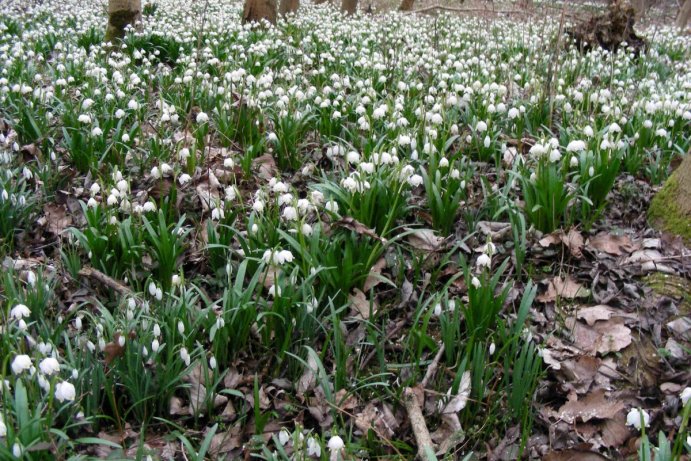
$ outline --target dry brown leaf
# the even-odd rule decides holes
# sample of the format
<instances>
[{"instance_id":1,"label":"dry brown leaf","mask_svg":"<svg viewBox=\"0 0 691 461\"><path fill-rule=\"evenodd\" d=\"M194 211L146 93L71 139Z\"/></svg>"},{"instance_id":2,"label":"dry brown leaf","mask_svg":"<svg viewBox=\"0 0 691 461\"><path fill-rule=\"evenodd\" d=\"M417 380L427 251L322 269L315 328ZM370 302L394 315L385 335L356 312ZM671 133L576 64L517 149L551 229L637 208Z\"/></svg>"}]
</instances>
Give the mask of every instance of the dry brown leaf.
<instances>
[{"instance_id":1,"label":"dry brown leaf","mask_svg":"<svg viewBox=\"0 0 691 461\"><path fill-rule=\"evenodd\" d=\"M116 332L112 342L107 343L104 349L105 363L106 365L110 365L115 359L123 355L124 351L124 346L120 346L119 339L122 333Z\"/></svg>"},{"instance_id":2,"label":"dry brown leaf","mask_svg":"<svg viewBox=\"0 0 691 461\"><path fill-rule=\"evenodd\" d=\"M574 391L579 394L588 392L597 375L601 363L600 359L591 356L583 355L577 358L564 360L561 364L560 371L560 375L563 379L565 387Z\"/></svg>"},{"instance_id":3,"label":"dry brown leaf","mask_svg":"<svg viewBox=\"0 0 691 461\"><path fill-rule=\"evenodd\" d=\"M377 434L390 439L395 435L395 430L399 428L399 424L388 405L383 405L380 410L378 403L369 402L362 412L356 414L354 422L357 428L366 434L369 429L373 429Z\"/></svg>"},{"instance_id":4,"label":"dry brown leaf","mask_svg":"<svg viewBox=\"0 0 691 461\"><path fill-rule=\"evenodd\" d=\"M608 461L608 458L605 457L594 451L589 451L570 449L572 450L553 451L547 454L543 457L543 461Z\"/></svg>"},{"instance_id":5,"label":"dry brown leaf","mask_svg":"<svg viewBox=\"0 0 691 461\"><path fill-rule=\"evenodd\" d=\"M632 341L631 330L623 324L623 319L619 318L613 318L606 321L598 321L592 327L585 324L574 319L566 319L566 325L573 338L574 344L584 351L593 354L598 353L603 355L611 352L615 352L626 348Z\"/></svg>"},{"instance_id":6,"label":"dry brown leaf","mask_svg":"<svg viewBox=\"0 0 691 461\"><path fill-rule=\"evenodd\" d=\"M366 320L370 318L370 314L376 313L378 306L375 300L370 301L365 294L359 288L355 288L349 296L349 301L356 317L358 316Z\"/></svg>"},{"instance_id":7,"label":"dry brown leaf","mask_svg":"<svg viewBox=\"0 0 691 461\"><path fill-rule=\"evenodd\" d=\"M214 459L218 459L221 455L226 454L242 446L242 429L238 426L232 426L229 431L215 434L212 438L208 451L209 455Z\"/></svg>"},{"instance_id":8,"label":"dry brown leaf","mask_svg":"<svg viewBox=\"0 0 691 461\"><path fill-rule=\"evenodd\" d=\"M616 400L607 400L604 389L597 389L581 399L571 400L564 404L558 411L558 417L568 423L572 424L578 421L586 422L592 419L608 419L613 418L616 414L624 409L624 402Z\"/></svg>"},{"instance_id":9,"label":"dry brown leaf","mask_svg":"<svg viewBox=\"0 0 691 461\"><path fill-rule=\"evenodd\" d=\"M45 224L49 232L55 235L59 235L68 227L72 226L73 222L71 216L68 215L65 206L51 203L47 203L43 209L45 217Z\"/></svg>"},{"instance_id":10,"label":"dry brown leaf","mask_svg":"<svg viewBox=\"0 0 691 461\"><path fill-rule=\"evenodd\" d=\"M576 230L572 228L565 234L563 230L559 230L542 238L539 242L540 246L547 247L560 243L567 247L574 258L582 258L582 249L584 245L584 241L582 235Z\"/></svg>"},{"instance_id":11,"label":"dry brown leaf","mask_svg":"<svg viewBox=\"0 0 691 461\"><path fill-rule=\"evenodd\" d=\"M578 309L577 314L577 318L584 320L590 326L594 325L597 321L610 319L616 312L614 309L606 305L597 305L595 306L587 307Z\"/></svg>"},{"instance_id":12,"label":"dry brown leaf","mask_svg":"<svg viewBox=\"0 0 691 461\"><path fill-rule=\"evenodd\" d=\"M629 237L625 235L615 235L604 232L601 232L588 240L588 245L600 251L617 256L632 252L636 248Z\"/></svg>"},{"instance_id":13,"label":"dry brown leaf","mask_svg":"<svg viewBox=\"0 0 691 461\"><path fill-rule=\"evenodd\" d=\"M373 265L365 281L363 288L363 292L368 292L382 282L381 272L387 265L386 258L382 257Z\"/></svg>"},{"instance_id":14,"label":"dry brown leaf","mask_svg":"<svg viewBox=\"0 0 691 461\"><path fill-rule=\"evenodd\" d=\"M269 154L265 154L258 157L253 160L253 167L258 170L258 176L263 179L268 181L279 174L274 158Z\"/></svg>"},{"instance_id":15,"label":"dry brown leaf","mask_svg":"<svg viewBox=\"0 0 691 461\"><path fill-rule=\"evenodd\" d=\"M556 277L550 280L546 292L538 296L537 301L545 303L554 301L558 298L572 299L590 296L590 290L587 289L567 275L564 279Z\"/></svg>"},{"instance_id":16,"label":"dry brown leaf","mask_svg":"<svg viewBox=\"0 0 691 461\"><path fill-rule=\"evenodd\" d=\"M192 371L184 376L183 380L191 385L188 387L190 404L188 409L190 415L194 415L199 414L206 402L208 392L207 389L207 380L211 378L206 376L201 364L197 364ZM213 398L213 404L214 408L224 405L228 402L228 397L221 395L215 395Z\"/></svg>"},{"instance_id":17,"label":"dry brown leaf","mask_svg":"<svg viewBox=\"0 0 691 461\"><path fill-rule=\"evenodd\" d=\"M626 426L626 418L623 412L619 412L615 417L604 421L601 426L601 438L604 446L610 448L622 446L627 439L631 437L631 433L630 428Z\"/></svg>"},{"instance_id":18,"label":"dry brown leaf","mask_svg":"<svg viewBox=\"0 0 691 461\"><path fill-rule=\"evenodd\" d=\"M500 242L505 239L509 237L511 233L511 223L501 222L479 221L477 224L476 229L483 234L490 237L493 242Z\"/></svg>"},{"instance_id":19,"label":"dry brown leaf","mask_svg":"<svg viewBox=\"0 0 691 461\"><path fill-rule=\"evenodd\" d=\"M386 243L386 239L384 239L376 234L376 232L355 219L347 216L342 218L338 221L333 224L334 227L340 227L345 228L357 233L358 235L362 235L370 237L383 243Z\"/></svg>"},{"instance_id":20,"label":"dry brown leaf","mask_svg":"<svg viewBox=\"0 0 691 461\"><path fill-rule=\"evenodd\" d=\"M406 228L405 231L413 231L408 237L409 244L415 249L428 252L434 252L439 250L444 239L434 234L434 231L430 229L414 229Z\"/></svg>"},{"instance_id":21,"label":"dry brown leaf","mask_svg":"<svg viewBox=\"0 0 691 461\"><path fill-rule=\"evenodd\" d=\"M299 378L296 389L298 397L303 397L306 392L314 387L316 383L316 374L318 371L318 365L316 359L313 354L309 354L308 356L306 369L302 376Z\"/></svg>"}]
</instances>

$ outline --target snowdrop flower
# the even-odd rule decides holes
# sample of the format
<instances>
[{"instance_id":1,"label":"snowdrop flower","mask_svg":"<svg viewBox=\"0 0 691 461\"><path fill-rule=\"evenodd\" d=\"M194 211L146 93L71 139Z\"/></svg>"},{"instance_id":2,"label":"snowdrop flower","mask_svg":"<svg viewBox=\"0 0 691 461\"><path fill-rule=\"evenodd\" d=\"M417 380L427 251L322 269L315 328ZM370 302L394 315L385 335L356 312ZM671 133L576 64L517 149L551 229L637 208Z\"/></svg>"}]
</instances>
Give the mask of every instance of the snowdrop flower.
<instances>
[{"instance_id":1,"label":"snowdrop flower","mask_svg":"<svg viewBox=\"0 0 691 461\"><path fill-rule=\"evenodd\" d=\"M209 121L209 116L204 112L199 112L196 117L196 122L200 124L205 123Z\"/></svg>"},{"instance_id":2,"label":"snowdrop flower","mask_svg":"<svg viewBox=\"0 0 691 461\"><path fill-rule=\"evenodd\" d=\"M311 236L313 232L313 229L311 225L307 223L303 223L300 230L303 235L307 237Z\"/></svg>"},{"instance_id":3,"label":"snowdrop flower","mask_svg":"<svg viewBox=\"0 0 691 461\"><path fill-rule=\"evenodd\" d=\"M23 454L23 449L20 443L17 442L13 444L12 453L15 458L21 458Z\"/></svg>"},{"instance_id":4,"label":"snowdrop flower","mask_svg":"<svg viewBox=\"0 0 691 461\"><path fill-rule=\"evenodd\" d=\"M476 127L476 131L477 131L480 133L487 131L488 127L486 122L482 121L481 121L477 123Z\"/></svg>"},{"instance_id":5,"label":"snowdrop flower","mask_svg":"<svg viewBox=\"0 0 691 461\"><path fill-rule=\"evenodd\" d=\"M339 208L338 203L333 200L331 200L325 204L325 209L330 212L337 213L338 213Z\"/></svg>"},{"instance_id":6,"label":"snowdrop flower","mask_svg":"<svg viewBox=\"0 0 691 461\"><path fill-rule=\"evenodd\" d=\"M290 439L290 433L285 429L281 429L281 430L278 435L278 439L280 444L283 446L287 445L286 444Z\"/></svg>"},{"instance_id":7,"label":"snowdrop flower","mask_svg":"<svg viewBox=\"0 0 691 461\"><path fill-rule=\"evenodd\" d=\"M549 157L549 161L553 163L554 163L558 162L561 158L561 154L558 149L552 149L550 152Z\"/></svg>"},{"instance_id":8,"label":"snowdrop flower","mask_svg":"<svg viewBox=\"0 0 691 461\"><path fill-rule=\"evenodd\" d=\"M420 186L423 182L423 180L422 176L415 174L411 176L410 176L407 181L410 185L410 186L415 188L416 187Z\"/></svg>"},{"instance_id":9,"label":"snowdrop flower","mask_svg":"<svg viewBox=\"0 0 691 461\"><path fill-rule=\"evenodd\" d=\"M691 398L691 387L687 387L681 392L680 397L681 400L684 406L687 404Z\"/></svg>"},{"instance_id":10,"label":"snowdrop flower","mask_svg":"<svg viewBox=\"0 0 691 461\"><path fill-rule=\"evenodd\" d=\"M296 208L291 206L287 206L289 207L285 207L282 213L282 216L285 220L290 221L294 221L298 219L298 214Z\"/></svg>"},{"instance_id":11,"label":"snowdrop flower","mask_svg":"<svg viewBox=\"0 0 691 461\"><path fill-rule=\"evenodd\" d=\"M98 127L94 127L91 132L92 136L97 137L101 136L103 133L103 131Z\"/></svg>"},{"instance_id":12,"label":"snowdrop flower","mask_svg":"<svg viewBox=\"0 0 691 461\"><path fill-rule=\"evenodd\" d=\"M321 446L318 440L312 437L308 437L307 442L307 452L308 456L318 457L317 458L321 457Z\"/></svg>"},{"instance_id":13,"label":"snowdrop flower","mask_svg":"<svg viewBox=\"0 0 691 461\"><path fill-rule=\"evenodd\" d=\"M217 361L215 357L216 356L211 356L209 360L209 368L212 370L216 369L217 365Z\"/></svg>"},{"instance_id":14,"label":"snowdrop flower","mask_svg":"<svg viewBox=\"0 0 691 461\"><path fill-rule=\"evenodd\" d=\"M327 445L331 453L331 459L338 459L338 453L343 449L345 445L343 440L340 436L336 435L330 438Z\"/></svg>"},{"instance_id":15,"label":"snowdrop flower","mask_svg":"<svg viewBox=\"0 0 691 461\"><path fill-rule=\"evenodd\" d=\"M151 347L152 352L157 353L160 347L160 345L158 339L154 339L152 342Z\"/></svg>"},{"instance_id":16,"label":"snowdrop flower","mask_svg":"<svg viewBox=\"0 0 691 461\"><path fill-rule=\"evenodd\" d=\"M665 129L661 128L655 131L656 136L657 136L666 138L668 135L667 131Z\"/></svg>"},{"instance_id":17,"label":"snowdrop flower","mask_svg":"<svg viewBox=\"0 0 691 461\"><path fill-rule=\"evenodd\" d=\"M566 148L567 152L578 152L582 151L586 149L586 144L584 141L578 140L573 140L568 144Z\"/></svg>"},{"instance_id":18,"label":"snowdrop flower","mask_svg":"<svg viewBox=\"0 0 691 461\"><path fill-rule=\"evenodd\" d=\"M577 167L579 163L579 161L577 157L576 156L572 156L570 159L570 167L573 168Z\"/></svg>"},{"instance_id":19,"label":"snowdrop flower","mask_svg":"<svg viewBox=\"0 0 691 461\"><path fill-rule=\"evenodd\" d=\"M509 119L513 120L517 118L520 114L520 111L516 108L511 108L510 110L509 108L508 115Z\"/></svg>"},{"instance_id":20,"label":"snowdrop flower","mask_svg":"<svg viewBox=\"0 0 691 461\"><path fill-rule=\"evenodd\" d=\"M183 335L185 331L185 327L183 322L182 321L178 321L177 326L178 331L180 335Z\"/></svg>"},{"instance_id":21,"label":"snowdrop flower","mask_svg":"<svg viewBox=\"0 0 691 461\"><path fill-rule=\"evenodd\" d=\"M10 316L16 320L21 320L21 319L30 317L31 313L30 309L26 305L22 304L18 304L12 308L10 312Z\"/></svg>"},{"instance_id":22,"label":"snowdrop flower","mask_svg":"<svg viewBox=\"0 0 691 461\"><path fill-rule=\"evenodd\" d=\"M479 279L476 277L474 275L471 281L471 284L477 289L481 287L481 283Z\"/></svg>"},{"instance_id":23,"label":"snowdrop flower","mask_svg":"<svg viewBox=\"0 0 691 461\"><path fill-rule=\"evenodd\" d=\"M122 109L117 109L114 115L116 119L122 119L126 114L124 110Z\"/></svg>"},{"instance_id":24,"label":"snowdrop flower","mask_svg":"<svg viewBox=\"0 0 691 461\"><path fill-rule=\"evenodd\" d=\"M494 353L496 349L496 346L494 342L490 344L489 349L489 354L491 357Z\"/></svg>"},{"instance_id":25,"label":"snowdrop flower","mask_svg":"<svg viewBox=\"0 0 691 461\"><path fill-rule=\"evenodd\" d=\"M3 419L2 415L0 413L0 438L2 438L6 437L7 433L7 428Z\"/></svg>"},{"instance_id":26,"label":"snowdrop flower","mask_svg":"<svg viewBox=\"0 0 691 461\"><path fill-rule=\"evenodd\" d=\"M188 366L189 366L191 362L191 358L186 348L182 347L184 348L181 348L180 353L181 358L187 367Z\"/></svg>"},{"instance_id":27,"label":"snowdrop flower","mask_svg":"<svg viewBox=\"0 0 691 461\"><path fill-rule=\"evenodd\" d=\"M273 285L269 288L268 294L273 298L282 296L281 295L282 291L280 287L281 286Z\"/></svg>"},{"instance_id":28,"label":"snowdrop flower","mask_svg":"<svg viewBox=\"0 0 691 461\"><path fill-rule=\"evenodd\" d=\"M81 114L80 116L79 114L78 120L80 123L87 124L91 123L91 118L89 115L85 114Z\"/></svg>"},{"instance_id":29,"label":"snowdrop flower","mask_svg":"<svg viewBox=\"0 0 691 461\"><path fill-rule=\"evenodd\" d=\"M11 365L12 370L15 375L18 375L28 370L32 367L32 363L31 358L27 355L22 354L16 356L13 361Z\"/></svg>"},{"instance_id":30,"label":"snowdrop flower","mask_svg":"<svg viewBox=\"0 0 691 461\"><path fill-rule=\"evenodd\" d=\"M191 180L192 179L190 175L185 173L178 178L179 185L183 186L189 183Z\"/></svg>"},{"instance_id":31,"label":"snowdrop flower","mask_svg":"<svg viewBox=\"0 0 691 461\"><path fill-rule=\"evenodd\" d=\"M641 430L641 419L645 427L649 426L650 417L648 413L644 410L639 408L632 408L627 415L626 425L632 426L638 430Z\"/></svg>"},{"instance_id":32,"label":"snowdrop flower","mask_svg":"<svg viewBox=\"0 0 691 461\"><path fill-rule=\"evenodd\" d=\"M593 166L590 166L588 171L588 175L591 177L593 177L595 175L595 171Z\"/></svg>"},{"instance_id":33,"label":"snowdrop flower","mask_svg":"<svg viewBox=\"0 0 691 461\"><path fill-rule=\"evenodd\" d=\"M491 257L484 253L477 258L476 265L478 269L478 270L482 270L485 267L489 268L491 264Z\"/></svg>"},{"instance_id":34,"label":"snowdrop flower","mask_svg":"<svg viewBox=\"0 0 691 461\"><path fill-rule=\"evenodd\" d=\"M76 391L74 385L66 381L62 381L56 385L55 392L55 397L58 401L63 402L67 401L71 402L75 400L76 396Z\"/></svg>"},{"instance_id":35,"label":"snowdrop flower","mask_svg":"<svg viewBox=\"0 0 691 461\"><path fill-rule=\"evenodd\" d=\"M594 133L592 127L588 125L589 126L584 127L583 132L586 137L590 138L594 136Z\"/></svg>"},{"instance_id":36,"label":"snowdrop flower","mask_svg":"<svg viewBox=\"0 0 691 461\"><path fill-rule=\"evenodd\" d=\"M133 99L131 99L128 103L128 108L131 110L137 110L139 107L139 105L137 101Z\"/></svg>"},{"instance_id":37,"label":"snowdrop flower","mask_svg":"<svg viewBox=\"0 0 691 461\"><path fill-rule=\"evenodd\" d=\"M491 144L491 138L489 136L485 136L483 144L485 148L489 148Z\"/></svg>"},{"instance_id":38,"label":"snowdrop flower","mask_svg":"<svg viewBox=\"0 0 691 461\"><path fill-rule=\"evenodd\" d=\"M60 369L59 363L56 358L49 357L42 360L39 364L39 369L44 375L50 376L54 374L59 373Z\"/></svg>"}]
</instances>

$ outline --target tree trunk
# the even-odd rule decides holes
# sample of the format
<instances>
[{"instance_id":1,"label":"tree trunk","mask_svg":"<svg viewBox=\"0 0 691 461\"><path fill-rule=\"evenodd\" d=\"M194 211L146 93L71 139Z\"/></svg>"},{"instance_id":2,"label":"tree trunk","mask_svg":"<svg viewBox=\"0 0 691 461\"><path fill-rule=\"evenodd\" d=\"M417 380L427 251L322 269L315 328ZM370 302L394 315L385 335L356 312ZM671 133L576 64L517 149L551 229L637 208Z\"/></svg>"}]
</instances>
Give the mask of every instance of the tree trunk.
<instances>
[{"instance_id":1,"label":"tree trunk","mask_svg":"<svg viewBox=\"0 0 691 461\"><path fill-rule=\"evenodd\" d=\"M680 9L677 19L676 24L680 29L684 29L688 24L691 17L691 0L685 0L684 4Z\"/></svg>"},{"instance_id":2,"label":"tree trunk","mask_svg":"<svg viewBox=\"0 0 691 461\"><path fill-rule=\"evenodd\" d=\"M314 0L314 4L317 5L323 4L327 2L327 0Z\"/></svg>"},{"instance_id":3,"label":"tree trunk","mask_svg":"<svg viewBox=\"0 0 691 461\"><path fill-rule=\"evenodd\" d=\"M132 25L141 19L141 0L109 0L108 5L108 12L109 18L104 41L109 42L117 38L121 38L125 36L125 29L127 25Z\"/></svg>"},{"instance_id":4,"label":"tree trunk","mask_svg":"<svg viewBox=\"0 0 691 461\"><path fill-rule=\"evenodd\" d=\"M656 194L651 203L649 211L649 217L652 224L661 230L681 236L687 244L691 244L691 200L688 199L691 195L691 150L676 170L667 180L661 190Z\"/></svg>"},{"instance_id":5,"label":"tree trunk","mask_svg":"<svg viewBox=\"0 0 691 461\"><path fill-rule=\"evenodd\" d=\"M342 0L341 11L346 13L349 15L351 15L355 13L357 9L358 0Z\"/></svg>"},{"instance_id":6,"label":"tree trunk","mask_svg":"<svg viewBox=\"0 0 691 461\"><path fill-rule=\"evenodd\" d=\"M242 18L242 23L251 22L257 22L264 19L273 24L276 24L277 10L276 0L245 0Z\"/></svg>"},{"instance_id":7,"label":"tree trunk","mask_svg":"<svg viewBox=\"0 0 691 461\"><path fill-rule=\"evenodd\" d=\"M284 15L289 13L293 13L297 11L299 7L299 0L280 0L279 11L280 15Z\"/></svg>"},{"instance_id":8,"label":"tree trunk","mask_svg":"<svg viewBox=\"0 0 691 461\"><path fill-rule=\"evenodd\" d=\"M413 10L414 0L402 0L401 5L400 3L399 11L411 11Z\"/></svg>"}]
</instances>

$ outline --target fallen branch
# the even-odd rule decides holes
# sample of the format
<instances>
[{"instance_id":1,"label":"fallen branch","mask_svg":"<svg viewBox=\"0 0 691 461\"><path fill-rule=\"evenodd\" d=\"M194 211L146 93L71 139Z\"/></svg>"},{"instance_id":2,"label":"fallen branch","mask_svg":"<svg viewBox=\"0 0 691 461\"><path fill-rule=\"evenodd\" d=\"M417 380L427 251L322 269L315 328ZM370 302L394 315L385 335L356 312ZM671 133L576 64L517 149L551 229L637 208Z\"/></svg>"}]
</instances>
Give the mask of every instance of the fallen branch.
<instances>
[{"instance_id":1,"label":"fallen branch","mask_svg":"<svg viewBox=\"0 0 691 461\"><path fill-rule=\"evenodd\" d=\"M495 10L480 8L459 8L451 7L440 5L434 5L408 12L410 13L423 13L436 10L440 10L456 12L463 13L478 13L511 14L526 14L529 12L522 10Z\"/></svg>"},{"instance_id":2,"label":"fallen branch","mask_svg":"<svg viewBox=\"0 0 691 461\"><path fill-rule=\"evenodd\" d=\"M432 362L431 362L423 379L420 383L420 386L424 389L426 388L428 383L434 376L438 367L441 358L445 350L445 346L446 345L442 344L439 349Z\"/></svg>"},{"instance_id":3,"label":"fallen branch","mask_svg":"<svg viewBox=\"0 0 691 461\"><path fill-rule=\"evenodd\" d=\"M133 294L132 290L122 283L114 279L100 271L91 267L84 267L79 271L79 275L81 276L90 278L114 290L124 296L132 296Z\"/></svg>"},{"instance_id":4,"label":"fallen branch","mask_svg":"<svg viewBox=\"0 0 691 461\"><path fill-rule=\"evenodd\" d=\"M426 424L421 408L421 404L418 400L414 390L410 387L404 388L403 397L404 403L418 447L418 457L422 460L427 459L427 453L431 452L434 453L434 448L429 431Z\"/></svg>"}]
</instances>

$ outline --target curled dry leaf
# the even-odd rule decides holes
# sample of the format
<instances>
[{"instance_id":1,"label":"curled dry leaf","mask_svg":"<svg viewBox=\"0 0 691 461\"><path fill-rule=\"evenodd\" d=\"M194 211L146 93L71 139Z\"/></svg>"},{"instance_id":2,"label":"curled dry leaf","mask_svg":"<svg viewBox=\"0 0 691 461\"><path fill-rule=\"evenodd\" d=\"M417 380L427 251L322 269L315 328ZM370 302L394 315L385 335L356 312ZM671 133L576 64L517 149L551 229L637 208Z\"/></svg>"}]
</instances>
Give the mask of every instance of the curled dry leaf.
<instances>
[{"instance_id":1,"label":"curled dry leaf","mask_svg":"<svg viewBox=\"0 0 691 461\"><path fill-rule=\"evenodd\" d=\"M568 275L563 279L559 277L555 277L549 281L547 291L537 297L537 301L545 303L555 301L558 297L568 299L582 298L590 296L590 291L574 280Z\"/></svg>"},{"instance_id":2,"label":"curled dry leaf","mask_svg":"<svg viewBox=\"0 0 691 461\"><path fill-rule=\"evenodd\" d=\"M363 288L363 292L369 292L373 288L383 281L381 274L382 270L387 266L386 258L382 257L373 265L365 281Z\"/></svg>"},{"instance_id":3,"label":"curled dry leaf","mask_svg":"<svg viewBox=\"0 0 691 461\"><path fill-rule=\"evenodd\" d=\"M628 236L624 235L617 235L601 232L588 240L588 246L600 251L613 255L618 256L625 254L627 254L636 249L636 247Z\"/></svg>"},{"instance_id":4,"label":"curled dry leaf","mask_svg":"<svg viewBox=\"0 0 691 461\"><path fill-rule=\"evenodd\" d=\"M278 176L279 172L276 165L274 158L269 154L265 154L258 157L253 160L253 167L258 170L258 176L262 179L267 180L267 181L274 177Z\"/></svg>"},{"instance_id":5,"label":"curled dry leaf","mask_svg":"<svg viewBox=\"0 0 691 461\"><path fill-rule=\"evenodd\" d=\"M46 226L48 231L49 232L55 235L59 235L67 228L73 225L73 222L71 216L67 214L66 206L50 203L49 203L44 206L44 217L39 220L39 224L42 224Z\"/></svg>"},{"instance_id":6,"label":"curled dry leaf","mask_svg":"<svg viewBox=\"0 0 691 461\"><path fill-rule=\"evenodd\" d=\"M606 305L596 305L596 306L580 308L577 312L577 318L584 320L590 326L594 325L597 321L610 319L616 312L614 309Z\"/></svg>"},{"instance_id":7,"label":"curled dry leaf","mask_svg":"<svg viewBox=\"0 0 691 461\"><path fill-rule=\"evenodd\" d=\"M303 374L299 379L297 385L297 389L296 389L298 397L303 397L306 392L314 387L316 383L316 375L318 371L318 365L316 359L313 354L309 354L308 356L306 369Z\"/></svg>"},{"instance_id":8,"label":"curled dry leaf","mask_svg":"<svg viewBox=\"0 0 691 461\"><path fill-rule=\"evenodd\" d=\"M427 252L433 252L437 251L441 248L444 238L435 235L433 230L429 229L415 229L405 228L406 231L412 232L408 237L409 244L415 249Z\"/></svg>"},{"instance_id":9,"label":"curled dry leaf","mask_svg":"<svg viewBox=\"0 0 691 461\"><path fill-rule=\"evenodd\" d=\"M386 239L383 238L376 234L376 232L355 219L347 216L342 218L333 224L334 227L340 227L348 229L358 234L370 237L383 243L386 243Z\"/></svg>"},{"instance_id":10,"label":"curled dry leaf","mask_svg":"<svg viewBox=\"0 0 691 461\"><path fill-rule=\"evenodd\" d=\"M356 414L354 423L359 430L366 434L368 430L373 429L378 434L390 439L394 436L399 424L388 405L380 405L374 402L369 402L361 412Z\"/></svg>"},{"instance_id":11,"label":"curled dry leaf","mask_svg":"<svg viewBox=\"0 0 691 461\"><path fill-rule=\"evenodd\" d=\"M477 223L476 230L477 230L486 236L490 237L492 241L496 242L500 242L508 238L511 234L511 224L507 222L500 222L480 221Z\"/></svg>"},{"instance_id":12,"label":"curled dry leaf","mask_svg":"<svg viewBox=\"0 0 691 461\"><path fill-rule=\"evenodd\" d=\"M197 364L192 371L184 376L183 380L191 385L188 388L190 401L189 410L189 415L197 415L202 410L207 398L207 381L211 378L206 376L201 364ZM219 407L226 404L228 400L227 397L220 395L215 395L213 398L213 407Z\"/></svg>"},{"instance_id":13,"label":"curled dry leaf","mask_svg":"<svg viewBox=\"0 0 691 461\"><path fill-rule=\"evenodd\" d=\"M568 248L572 256L576 258L582 258L582 251L584 244L583 236L577 230L572 228L566 233L562 230L557 231L542 238L539 242L540 246L547 247L560 243L561 243Z\"/></svg>"},{"instance_id":14,"label":"curled dry leaf","mask_svg":"<svg viewBox=\"0 0 691 461\"><path fill-rule=\"evenodd\" d=\"M356 287L349 296L349 301L356 317L360 317L366 320L370 318L370 314L376 313L378 306L375 300L370 301L364 293Z\"/></svg>"}]
</instances>

